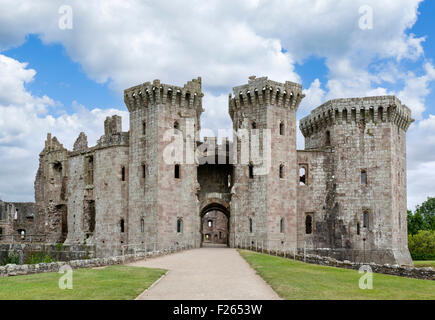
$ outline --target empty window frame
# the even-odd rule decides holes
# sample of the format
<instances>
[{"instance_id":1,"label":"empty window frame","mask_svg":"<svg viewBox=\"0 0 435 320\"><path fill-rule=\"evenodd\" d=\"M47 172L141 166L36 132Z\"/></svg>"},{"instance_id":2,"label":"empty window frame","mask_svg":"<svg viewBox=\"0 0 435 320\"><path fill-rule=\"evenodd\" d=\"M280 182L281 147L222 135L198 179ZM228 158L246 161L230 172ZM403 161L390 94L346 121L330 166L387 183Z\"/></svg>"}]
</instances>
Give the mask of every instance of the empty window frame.
<instances>
[{"instance_id":1,"label":"empty window frame","mask_svg":"<svg viewBox=\"0 0 435 320\"><path fill-rule=\"evenodd\" d=\"M182 218L178 218L177 221L177 233L183 233L183 222Z\"/></svg>"},{"instance_id":2,"label":"empty window frame","mask_svg":"<svg viewBox=\"0 0 435 320\"><path fill-rule=\"evenodd\" d=\"M178 164L177 163L174 167L174 178L179 179L180 179L180 165Z\"/></svg>"},{"instance_id":3,"label":"empty window frame","mask_svg":"<svg viewBox=\"0 0 435 320\"><path fill-rule=\"evenodd\" d=\"M364 168L362 171L361 169L361 184L366 185L367 183L367 172Z\"/></svg>"},{"instance_id":4,"label":"empty window frame","mask_svg":"<svg viewBox=\"0 0 435 320\"><path fill-rule=\"evenodd\" d=\"M145 222L143 217L140 222L141 224L141 233L144 233L145 231Z\"/></svg>"},{"instance_id":5,"label":"empty window frame","mask_svg":"<svg viewBox=\"0 0 435 320\"><path fill-rule=\"evenodd\" d=\"M252 218L249 218L249 232L252 233L253 231L253 222Z\"/></svg>"},{"instance_id":6,"label":"empty window frame","mask_svg":"<svg viewBox=\"0 0 435 320\"><path fill-rule=\"evenodd\" d=\"M285 127L284 122L281 122L279 126L279 131L280 135L283 135L281 136L285 135Z\"/></svg>"},{"instance_id":7,"label":"empty window frame","mask_svg":"<svg viewBox=\"0 0 435 320\"><path fill-rule=\"evenodd\" d=\"M143 164L141 166L141 174L143 179L147 178L146 177L146 166L147 165Z\"/></svg>"},{"instance_id":8,"label":"empty window frame","mask_svg":"<svg viewBox=\"0 0 435 320\"><path fill-rule=\"evenodd\" d=\"M299 185L303 186L308 184L307 181L307 166L305 165L300 165L299 168Z\"/></svg>"},{"instance_id":9,"label":"empty window frame","mask_svg":"<svg viewBox=\"0 0 435 320\"><path fill-rule=\"evenodd\" d=\"M121 179L122 181L126 181L126 170L124 166L122 166L121 171Z\"/></svg>"},{"instance_id":10,"label":"empty window frame","mask_svg":"<svg viewBox=\"0 0 435 320\"><path fill-rule=\"evenodd\" d=\"M284 178L284 166L282 163L279 168L279 178L282 179Z\"/></svg>"},{"instance_id":11,"label":"empty window frame","mask_svg":"<svg viewBox=\"0 0 435 320\"><path fill-rule=\"evenodd\" d=\"M331 136L330 131L326 131L325 138L325 144L326 146L330 146L331 144Z\"/></svg>"},{"instance_id":12,"label":"empty window frame","mask_svg":"<svg viewBox=\"0 0 435 320\"><path fill-rule=\"evenodd\" d=\"M125 231L125 223L124 219L121 219L120 222L120 229L121 233L124 233Z\"/></svg>"},{"instance_id":13,"label":"empty window frame","mask_svg":"<svg viewBox=\"0 0 435 320\"><path fill-rule=\"evenodd\" d=\"M369 228L369 213L366 209L363 213L363 227L365 228Z\"/></svg>"},{"instance_id":14,"label":"empty window frame","mask_svg":"<svg viewBox=\"0 0 435 320\"><path fill-rule=\"evenodd\" d=\"M280 233L284 233L284 222L285 224L284 218L281 218L280 221Z\"/></svg>"},{"instance_id":15,"label":"empty window frame","mask_svg":"<svg viewBox=\"0 0 435 320\"><path fill-rule=\"evenodd\" d=\"M252 164L249 164L249 178L252 179L254 178L254 168Z\"/></svg>"},{"instance_id":16,"label":"empty window frame","mask_svg":"<svg viewBox=\"0 0 435 320\"><path fill-rule=\"evenodd\" d=\"M313 232L313 218L312 214L306 214L305 224L305 228L306 234L312 234Z\"/></svg>"},{"instance_id":17,"label":"empty window frame","mask_svg":"<svg viewBox=\"0 0 435 320\"><path fill-rule=\"evenodd\" d=\"M146 135L146 123L144 120L142 123L142 135Z\"/></svg>"},{"instance_id":18,"label":"empty window frame","mask_svg":"<svg viewBox=\"0 0 435 320\"><path fill-rule=\"evenodd\" d=\"M210 229L213 225L213 221L212 220L208 220L208 226Z\"/></svg>"}]
</instances>

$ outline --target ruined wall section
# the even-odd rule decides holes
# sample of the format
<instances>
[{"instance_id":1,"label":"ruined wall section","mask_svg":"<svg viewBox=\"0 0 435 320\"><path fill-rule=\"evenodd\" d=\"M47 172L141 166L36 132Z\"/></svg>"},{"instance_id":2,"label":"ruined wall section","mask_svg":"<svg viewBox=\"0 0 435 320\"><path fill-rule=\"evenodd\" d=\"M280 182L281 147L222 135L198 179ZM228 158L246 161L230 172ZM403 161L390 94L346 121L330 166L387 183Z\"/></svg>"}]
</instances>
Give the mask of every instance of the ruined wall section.
<instances>
[{"instance_id":1,"label":"ruined wall section","mask_svg":"<svg viewBox=\"0 0 435 320\"><path fill-rule=\"evenodd\" d=\"M202 104L201 78L189 82L182 87L164 84L157 80L150 82L125 90L125 102L130 112L130 175L129 184L130 188L129 199L130 228L129 239L130 244L143 244L156 245L163 248L196 240L199 244L200 236L199 229L200 224L199 207L197 194L199 187L197 179L197 165L192 158L191 152L186 160L186 145L195 151L197 136L196 131L200 129L200 116L203 111ZM169 164L165 159L168 155L165 149L175 139L181 139L183 147L181 151L182 157ZM179 165L179 178L175 178L175 164ZM181 231L177 232L177 222L181 218Z\"/></svg>"},{"instance_id":2,"label":"ruined wall section","mask_svg":"<svg viewBox=\"0 0 435 320\"><path fill-rule=\"evenodd\" d=\"M322 228L329 236L329 241L325 242L319 237L316 245L318 250L324 250L339 258L355 261L371 261L387 263L412 264L406 244L406 186L402 180L399 188L398 177L406 171L405 156L405 132L412 121L410 110L395 97L384 96L374 97L332 100L317 108L307 117L301 120L300 126L306 140L306 149L319 148L332 153L332 157L324 169L331 177L326 181L325 214L323 223L316 222L316 227ZM398 142L397 132L402 136L403 144ZM399 218L404 227L399 231Z\"/></svg>"},{"instance_id":3,"label":"ruined wall section","mask_svg":"<svg viewBox=\"0 0 435 320\"><path fill-rule=\"evenodd\" d=\"M68 155L68 151L59 142L56 137L52 138L50 132L45 142L45 146L39 157L39 166L35 181L36 220L37 224L35 230L46 235L46 242L51 243L64 242L68 233L67 214Z\"/></svg>"},{"instance_id":4,"label":"ruined wall section","mask_svg":"<svg viewBox=\"0 0 435 320\"><path fill-rule=\"evenodd\" d=\"M232 221L236 237L249 238L266 241L269 248L296 247L296 217L297 213L296 190L296 168L297 164L296 151L296 111L303 97L301 84L290 82L281 83L253 76L246 85L233 88L234 98L230 94L229 107L229 112L233 122L233 128L236 133L245 128L249 131L250 163L242 163L240 142L244 139L237 133L233 139L237 146L237 163L234 167L234 175L235 183L231 205ZM271 156L269 161L265 161L267 152L264 148L267 144L263 143L268 139L271 146ZM255 148L259 148L260 162L252 156ZM259 143L257 147L253 135L259 135ZM250 177L250 165L252 165L254 176Z\"/></svg>"}]
</instances>

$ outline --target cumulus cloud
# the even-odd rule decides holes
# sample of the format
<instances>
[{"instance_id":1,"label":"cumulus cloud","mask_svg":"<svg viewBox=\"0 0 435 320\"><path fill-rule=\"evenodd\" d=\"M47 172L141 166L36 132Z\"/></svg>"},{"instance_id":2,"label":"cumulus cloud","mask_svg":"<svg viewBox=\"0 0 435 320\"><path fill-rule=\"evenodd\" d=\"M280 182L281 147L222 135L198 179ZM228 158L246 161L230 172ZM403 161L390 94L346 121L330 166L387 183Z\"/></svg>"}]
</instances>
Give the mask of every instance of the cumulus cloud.
<instances>
[{"instance_id":1,"label":"cumulus cloud","mask_svg":"<svg viewBox=\"0 0 435 320\"><path fill-rule=\"evenodd\" d=\"M33 182L38 164L38 155L44 146L44 142L47 132L51 132L66 147L70 149L81 130L87 132L90 144L95 144L97 139L104 133L103 124L104 120L107 116L115 114L122 115L124 122L124 128L128 131L128 112L123 110L109 109L96 109L90 110L74 101L73 105L74 113L69 115L65 113L55 117L49 114L49 110L59 104L46 96L40 97L33 95L25 89L25 83L33 81L36 71L32 69L28 69L26 64L0 54L0 164L0 196L6 200L13 201L33 201Z\"/></svg>"}]
</instances>

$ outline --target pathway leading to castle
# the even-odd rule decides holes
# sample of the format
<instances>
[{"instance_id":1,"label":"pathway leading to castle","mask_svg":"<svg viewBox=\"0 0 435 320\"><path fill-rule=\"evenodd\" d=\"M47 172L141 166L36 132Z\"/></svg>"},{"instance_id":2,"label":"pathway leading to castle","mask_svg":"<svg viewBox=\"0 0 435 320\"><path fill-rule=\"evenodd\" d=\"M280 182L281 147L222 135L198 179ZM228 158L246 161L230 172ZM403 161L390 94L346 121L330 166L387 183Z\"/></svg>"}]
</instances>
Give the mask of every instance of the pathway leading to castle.
<instances>
[{"instance_id":1,"label":"pathway leading to castle","mask_svg":"<svg viewBox=\"0 0 435 320\"><path fill-rule=\"evenodd\" d=\"M257 299L274 300L280 298L271 288L249 265L238 253L235 249L225 248L200 248L181 252L165 256L135 262L128 265L166 269L170 271L157 283L138 297L139 300L157 299L168 300L180 299L185 300L244 300Z\"/></svg>"}]
</instances>

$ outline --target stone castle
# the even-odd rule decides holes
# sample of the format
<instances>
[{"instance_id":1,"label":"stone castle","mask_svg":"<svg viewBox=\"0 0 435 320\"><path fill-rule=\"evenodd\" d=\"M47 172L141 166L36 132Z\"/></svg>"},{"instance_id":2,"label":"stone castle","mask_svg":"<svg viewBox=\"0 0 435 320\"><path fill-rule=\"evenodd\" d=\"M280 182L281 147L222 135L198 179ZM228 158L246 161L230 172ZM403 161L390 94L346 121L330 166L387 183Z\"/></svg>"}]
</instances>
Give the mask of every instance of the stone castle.
<instances>
[{"instance_id":1,"label":"stone castle","mask_svg":"<svg viewBox=\"0 0 435 320\"><path fill-rule=\"evenodd\" d=\"M130 114L130 130L123 133L120 116L107 117L104 124L104 134L93 147L89 147L86 135L81 132L71 152L49 133L39 160L39 167L35 181L35 203L31 219L26 212L22 225L12 218L14 211L10 204L3 204L3 216L9 216L15 223L8 228L4 218L2 232L23 233L26 223L34 234L44 234L46 243L94 244L99 257L115 255L125 248L143 247L164 249L173 246L197 247L210 243L219 243L234 247L256 246L278 251L326 255L342 260L413 265L407 246L406 165L406 132L412 121L410 109L394 96L386 96L331 100L313 110L310 115L300 120L299 127L305 138L305 150L296 150L296 112L304 96L301 85L293 82L282 83L252 76L247 84L233 88L229 98L229 113L232 119L234 132L232 142L225 140L219 145L216 138L199 139L200 117L203 112L201 78L190 81L182 87L164 84L157 80L126 89L123 97ZM167 152L167 147L177 140L183 147Z\"/></svg>"}]
</instances>

